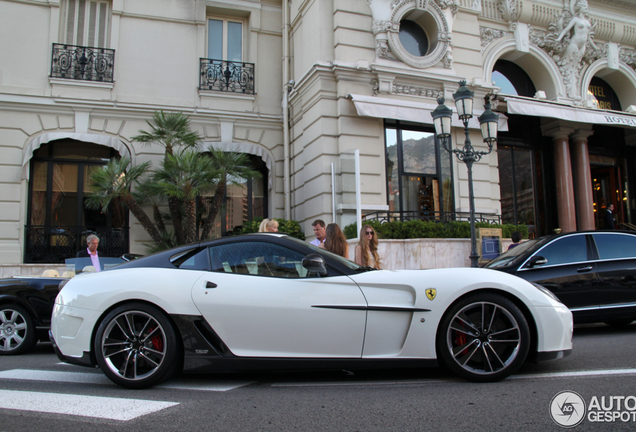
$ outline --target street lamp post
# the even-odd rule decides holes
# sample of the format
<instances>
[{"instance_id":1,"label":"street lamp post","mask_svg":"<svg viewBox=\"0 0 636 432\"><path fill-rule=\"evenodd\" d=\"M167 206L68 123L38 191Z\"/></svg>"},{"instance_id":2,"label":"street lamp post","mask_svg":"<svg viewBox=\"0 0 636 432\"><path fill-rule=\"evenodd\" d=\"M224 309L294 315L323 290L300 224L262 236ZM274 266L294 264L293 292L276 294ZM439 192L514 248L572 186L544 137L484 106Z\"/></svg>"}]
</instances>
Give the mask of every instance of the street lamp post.
<instances>
[{"instance_id":1,"label":"street lamp post","mask_svg":"<svg viewBox=\"0 0 636 432\"><path fill-rule=\"evenodd\" d=\"M476 245L475 214L472 169L474 163L479 161L483 156L489 154L497 140L498 115L491 111L490 98L487 94L485 98L484 112L479 118L483 139L488 147L488 151L478 151L473 148L470 141L468 123L472 117L474 93L466 87L466 80L459 81L460 88L453 95L459 119L463 122L465 137L463 149L454 149L450 141L451 131L452 110L444 104L445 100L443 97L438 98L438 106L432 113L433 120L437 137L445 149L454 153L458 159L466 164L468 175L471 240L471 267L478 267L479 256Z\"/></svg>"}]
</instances>

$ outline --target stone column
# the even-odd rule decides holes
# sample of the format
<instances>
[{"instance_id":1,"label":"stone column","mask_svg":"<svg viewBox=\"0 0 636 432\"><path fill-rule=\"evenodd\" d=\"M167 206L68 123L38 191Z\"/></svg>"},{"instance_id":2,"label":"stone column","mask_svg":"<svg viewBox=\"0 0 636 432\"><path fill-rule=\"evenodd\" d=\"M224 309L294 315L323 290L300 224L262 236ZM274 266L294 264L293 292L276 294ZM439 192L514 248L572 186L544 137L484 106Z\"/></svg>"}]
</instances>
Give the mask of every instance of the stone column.
<instances>
[{"instance_id":1,"label":"stone column","mask_svg":"<svg viewBox=\"0 0 636 432\"><path fill-rule=\"evenodd\" d=\"M573 128L565 126L562 121L557 121L541 128L544 135L553 137L554 153L554 158L557 200L557 205L559 228L564 232L572 232L577 230L573 180L569 147L569 135L575 132Z\"/></svg>"},{"instance_id":2,"label":"stone column","mask_svg":"<svg viewBox=\"0 0 636 432\"><path fill-rule=\"evenodd\" d=\"M570 147L571 152L573 176L576 207L576 217L578 230L595 230L595 224L593 202L593 187L592 182L588 148L588 139L593 133L591 125L586 127L577 129L570 137L571 143Z\"/></svg>"}]
</instances>

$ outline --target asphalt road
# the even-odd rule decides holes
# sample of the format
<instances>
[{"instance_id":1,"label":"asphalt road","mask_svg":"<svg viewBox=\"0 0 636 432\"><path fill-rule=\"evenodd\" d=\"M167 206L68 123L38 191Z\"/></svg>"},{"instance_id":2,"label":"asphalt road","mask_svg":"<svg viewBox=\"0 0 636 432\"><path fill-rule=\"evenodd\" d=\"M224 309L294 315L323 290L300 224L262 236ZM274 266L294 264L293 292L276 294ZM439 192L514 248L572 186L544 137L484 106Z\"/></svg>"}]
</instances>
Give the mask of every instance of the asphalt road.
<instances>
[{"instance_id":1,"label":"asphalt road","mask_svg":"<svg viewBox=\"0 0 636 432\"><path fill-rule=\"evenodd\" d=\"M26 355L0 358L0 431L150 431L474 431L566 431L552 419L553 398L563 391L577 392L587 407L570 402L557 404L560 421L571 419L573 415L582 415L582 422L573 430L634 431L636 427L636 323L619 331L603 325L576 327L573 354L565 359L525 366L515 375L499 383L475 384L456 379L442 369L375 371L340 371L332 372L186 376L174 379L159 387L135 391L119 388L106 379L100 371L59 363L49 344L38 344L34 351Z\"/></svg>"}]
</instances>

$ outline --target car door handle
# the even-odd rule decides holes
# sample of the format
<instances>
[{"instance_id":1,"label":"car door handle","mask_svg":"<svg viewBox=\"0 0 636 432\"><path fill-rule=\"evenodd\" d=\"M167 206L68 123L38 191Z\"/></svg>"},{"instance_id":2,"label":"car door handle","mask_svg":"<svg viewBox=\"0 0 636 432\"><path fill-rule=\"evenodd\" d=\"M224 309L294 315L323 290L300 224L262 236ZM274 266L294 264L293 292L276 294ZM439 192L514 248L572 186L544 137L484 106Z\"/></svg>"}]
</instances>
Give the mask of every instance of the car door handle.
<instances>
[{"instance_id":1,"label":"car door handle","mask_svg":"<svg viewBox=\"0 0 636 432\"><path fill-rule=\"evenodd\" d=\"M586 267L581 267L577 269L577 273L578 271L579 273L591 271L593 268L593 266L584 266Z\"/></svg>"},{"instance_id":2,"label":"car door handle","mask_svg":"<svg viewBox=\"0 0 636 432\"><path fill-rule=\"evenodd\" d=\"M217 286L217 284L208 281L206 284L206 289L211 288L216 288Z\"/></svg>"}]
</instances>

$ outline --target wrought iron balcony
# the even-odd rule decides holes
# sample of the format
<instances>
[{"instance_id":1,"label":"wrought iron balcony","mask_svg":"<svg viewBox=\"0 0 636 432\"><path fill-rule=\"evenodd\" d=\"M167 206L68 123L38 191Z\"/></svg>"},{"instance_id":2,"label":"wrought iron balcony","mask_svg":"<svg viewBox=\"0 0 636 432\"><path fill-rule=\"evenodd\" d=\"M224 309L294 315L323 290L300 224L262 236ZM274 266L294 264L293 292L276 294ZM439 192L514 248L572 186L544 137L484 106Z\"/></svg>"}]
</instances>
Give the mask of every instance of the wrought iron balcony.
<instances>
[{"instance_id":1,"label":"wrought iron balcony","mask_svg":"<svg viewBox=\"0 0 636 432\"><path fill-rule=\"evenodd\" d=\"M254 94L254 63L237 62L200 58L200 80L199 89L226 92L248 94Z\"/></svg>"},{"instance_id":2,"label":"wrought iron balcony","mask_svg":"<svg viewBox=\"0 0 636 432\"><path fill-rule=\"evenodd\" d=\"M75 257L78 251L86 248L86 237L91 234L96 234L100 239L98 251L101 257L117 257L129 252L129 228L90 227L92 228L67 226L60 227L27 225L25 229L25 250L24 263L62 263L67 258Z\"/></svg>"},{"instance_id":3,"label":"wrought iron balcony","mask_svg":"<svg viewBox=\"0 0 636 432\"><path fill-rule=\"evenodd\" d=\"M91 81L96 82L113 82L113 77L115 50L102 48L77 46L53 43L51 77L56 78Z\"/></svg>"},{"instance_id":4,"label":"wrought iron balcony","mask_svg":"<svg viewBox=\"0 0 636 432\"><path fill-rule=\"evenodd\" d=\"M419 220L440 222L459 221L470 221L470 212L452 212L430 211L379 211L363 215L363 220L369 221L374 220L378 221L382 223L394 221L403 221ZM487 222L491 224L502 224L501 216L496 214L476 213L475 218L476 222Z\"/></svg>"}]
</instances>

